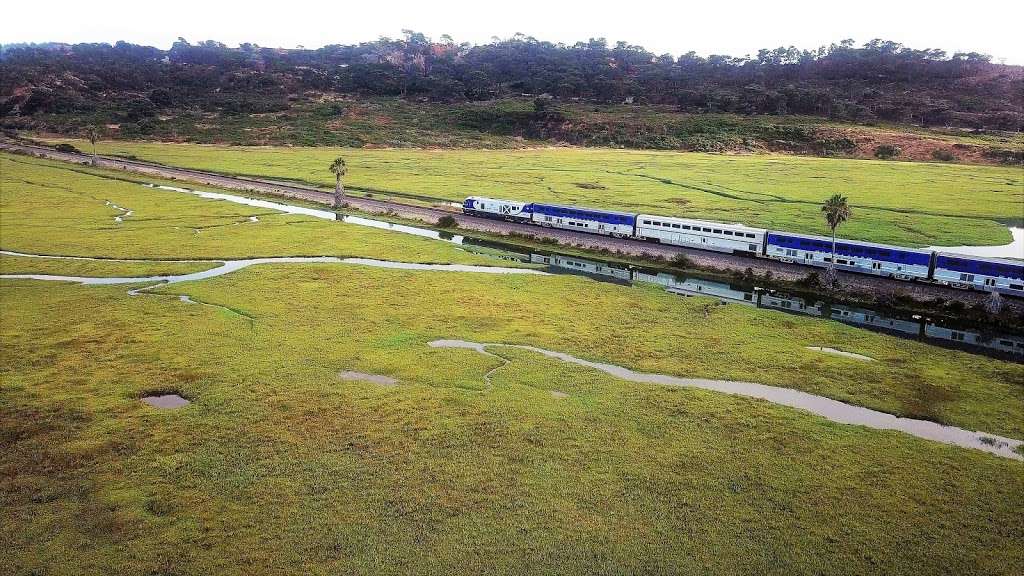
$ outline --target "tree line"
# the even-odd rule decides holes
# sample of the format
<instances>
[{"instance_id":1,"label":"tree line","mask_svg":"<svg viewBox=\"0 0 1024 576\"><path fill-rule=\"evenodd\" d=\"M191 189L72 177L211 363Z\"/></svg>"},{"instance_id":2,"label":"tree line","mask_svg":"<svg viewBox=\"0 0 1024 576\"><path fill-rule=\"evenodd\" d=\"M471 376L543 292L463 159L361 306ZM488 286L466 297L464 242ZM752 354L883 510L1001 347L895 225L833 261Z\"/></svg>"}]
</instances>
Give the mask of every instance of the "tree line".
<instances>
[{"instance_id":1,"label":"tree line","mask_svg":"<svg viewBox=\"0 0 1024 576\"><path fill-rule=\"evenodd\" d=\"M987 55L909 48L893 41L873 40L858 47L851 39L812 50L785 47L765 49L746 57L654 54L639 46L621 42L611 45L600 38L570 45L547 42L521 35L481 45L460 44L445 36L436 41L409 30L403 38L308 49L276 49L247 44L234 48L215 41L191 43L181 38L167 50L127 43L16 45L0 46L0 115L87 112L115 102L128 119L144 117L162 108L191 107L237 114L283 111L304 94L322 92L370 96L389 96L442 102L477 101L526 96L558 100L662 105L689 112L785 115L795 114L856 121L881 121L1016 131L1024 130L1024 68L992 63Z\"/></svg>"}]
</instances>

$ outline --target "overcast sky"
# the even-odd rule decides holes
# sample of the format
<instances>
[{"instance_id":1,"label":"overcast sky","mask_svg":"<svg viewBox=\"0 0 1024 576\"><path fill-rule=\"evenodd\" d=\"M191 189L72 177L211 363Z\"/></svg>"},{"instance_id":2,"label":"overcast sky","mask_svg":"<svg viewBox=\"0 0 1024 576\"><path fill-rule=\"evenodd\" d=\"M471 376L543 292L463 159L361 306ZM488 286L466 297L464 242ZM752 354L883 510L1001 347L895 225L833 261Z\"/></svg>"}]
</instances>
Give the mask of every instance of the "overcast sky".
<instances>
[{"instance_id":1,"label":"overcast sky","mask_svg":"<svg viewBox=\"0 0 1024 576\"><path fill-rule=\"evenodd\" d=\"M113 42L120 40L166 48L180 35L191 42L213 39L233 46L245 41L268 47L308 47L373 40L382 36L398 38L405 27L420 31L435 39L446 32L460 42L485 43L495 36L504 38L519 32L544 40L569 43L597 36L639 44L656 53L678 55L692 50L702 55L719 54L741 56L781 45L811 48L853 37L859 45L875 37L898 41L910 47L983 52L1013 64L1024 64L1024 46L1021 29L1024 18L1024 1L977 0L972 2L889 0L858 0L853 2L734 0L688 2L519 0L497 1L389 0L325 1L295 0L232 2L177 0L170 2L106 0L49 0L43 3L20 0L5 4L0 42Z\"/></svg>"}]
</instances>

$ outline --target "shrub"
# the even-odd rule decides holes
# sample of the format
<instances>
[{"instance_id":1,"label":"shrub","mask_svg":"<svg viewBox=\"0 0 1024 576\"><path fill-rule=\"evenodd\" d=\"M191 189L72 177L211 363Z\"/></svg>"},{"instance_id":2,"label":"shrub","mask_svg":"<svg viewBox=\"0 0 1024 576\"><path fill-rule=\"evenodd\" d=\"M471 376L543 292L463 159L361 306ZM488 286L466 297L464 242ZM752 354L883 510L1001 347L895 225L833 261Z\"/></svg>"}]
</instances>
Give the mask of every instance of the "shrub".
<instances>
[{"instance_id":1,"label":"shrub","mask_svg":"<svg viewBox=\"0 0 1024 576\"><path fill-rule=\"evenodd\" d=\"M876 146L874 153L875 157L881 159L886 160L894 158L902 152L899 146L887 144Z\"/></svg>"},{"instance_id":2,"label":"shrub","mask_svg":"<svg viewBox=\"0 0 1024 576\"><path fill-rule=\"evenodd\" d=\"M948 150L944 149L935 149L931 155L933 159L941 161L952 161L956 159L952 152Z\"/></svg>"},{"instance_id":3,"label":"shrub","mask_svg":"<svg viewBox=\"0 0 1024 576\"><path fill-rule=\"evenodd\" d=\"M450 215L444 215L437 220L437 226L443 228L449 228L456 227L457 225L456 219Z\"/></svg>"},{"instance_id":4,"label":"shrub","mask_svg":"<svg viewBox=\"0 0 1024 576\"><path fill-rule=\"evenodd\" d=\"M74 146L70 144L64 143L60 143L54 147L56 151L68 153L80 153L80 151Z\"/></svg>"},{"instance_id":5,"label":"shrub","mask_svg":"<svg viewBox=\"0 0 1024 576\"><path fill-rule=\"evenodd\" d=\"M843 137L834 139L823 139L819 141L823 155L829 156L843 154L849 154L856 150L856 143L851 139Z\"/></svg>"},{"instance_id":6,"label":"shrub","mask_svg":"<svg viewBox=\"0 0 1024 576\"><path fill-rule=\"evenodd\" d=\"M692 260L689 257L682 253L679 253L672 257L671 263L674 267L681 268L685 269L691 267L693 264Z\"/></svg>"},{"instance_id":7,"label":"shrub","mask_svg":"<svg viewBox=\"0 0 1024 576\"><path fill-rule=\"evenodd\" d=\"M797 283L802 286L810 288L818 288L822 286L821 278L817 272L813 271L808 273L805 277L801 278Z\"/></svg>"}]
</instances>

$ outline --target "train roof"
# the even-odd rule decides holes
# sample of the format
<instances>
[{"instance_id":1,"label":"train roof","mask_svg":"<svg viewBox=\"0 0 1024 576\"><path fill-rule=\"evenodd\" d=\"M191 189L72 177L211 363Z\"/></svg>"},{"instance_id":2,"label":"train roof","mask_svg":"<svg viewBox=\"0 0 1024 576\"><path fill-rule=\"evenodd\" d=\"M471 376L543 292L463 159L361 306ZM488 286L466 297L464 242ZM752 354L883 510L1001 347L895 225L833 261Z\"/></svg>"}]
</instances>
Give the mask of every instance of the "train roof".
<instances>
[{"instance_id":1,"label":"train roof","mask_svg":"<svg viewBox=\"0 0 1024 576\"><path fill-rule=\"evenodd\" d=\"M932 250L918 248L914 248L855 240L848 239L837 237L835 242L878 248L911 252L930 255ZM831 236L823 236L789 232L774 230L768 230L768 234L775 234L801 238L832 242Z\"/></svg>"},{"instance_id":2,"label":"train roof","mask_svg":"<svg viewBox=\"0 0 1024 576\"><path fill-rule=\"evenodd\" d=\"M1014 266L1020 266L1024 267L1024 260L1021 260L1009 258L1003 258L979 256L950 252L937 251L936 254L940 256L964 260L981 261Z\"/></svg>"},{"instance_id":3,"label":"train roof","mask_svg":"<svg viewBox=\"0 0 1024 576\"><path fill-rule=\"evenodd\" d=\"M534 202L534 206L542 206L567 210L597 212L621 216L636 217L636 213L618 211L605 209L586 207L573 206L556 204L539 202Z\"/></svg>"},{"instance_id":4,"label":"train roof","mask_svg":"<svg viewBox=\"0 0 1024 576\"><path fill-rule=\"evenodd\" d=\"M662 220L666 220L684 222L698 223L702 225L723 226L728 226L742 228L753 231L766 232L767 229L748 226L741 223L730 223L711 221L692 218L679 217L641 213L637 215L640 218L657 218Z\"/></svg>"},{"instance_id":5,"label":"train roof","mask_svg":"<svg viewBox=\"0 0 1024 576\"><path fill-rule=\"evenodd\" d=\"M529 202L524 201L503 199L490 197L478 196L469 196L465 199L467 199L492 201L497 202L504 202L514 204L528 204Z\"/></svg>"}]
</instances>

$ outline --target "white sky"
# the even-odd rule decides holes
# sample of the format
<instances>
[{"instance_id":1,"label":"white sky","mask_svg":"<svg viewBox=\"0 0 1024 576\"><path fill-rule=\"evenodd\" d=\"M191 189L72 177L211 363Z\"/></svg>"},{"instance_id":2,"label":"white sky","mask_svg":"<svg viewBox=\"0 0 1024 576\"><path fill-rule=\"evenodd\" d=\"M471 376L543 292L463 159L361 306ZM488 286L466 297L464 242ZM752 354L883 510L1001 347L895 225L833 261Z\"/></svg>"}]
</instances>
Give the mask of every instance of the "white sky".
<instances>
[{"instance_id":1,"label":"white sky","mask_svg":"<svg viewBox=\"0 0 1024 576\"><path fill-rule=\"evenodd\" d=\"M1013 64L1024 64L1024 2L993 0L954 3L943 0L856 0L851 2L736 0L703 1L688 5L684 0L632 2L536 0L473 1L455 0L369 0L322 2L299 0L231 2L180 0L159 3L142 0L53 0L37 3L18 0L4 6L0 42L113 42L120 40L166 48L180 35L191 42L213 39L233 46L247 41L268 47L317 46L373 40L381 36L400 37L402 28L411 28L435 39L446 32L459 42L485 43L495 36L505 38L519 31L542 40L570 43L598 36L642 45L652 52L677 55L692 50L702 55L717 53L741 56L781 45L811 48L853 37L859 45L875 37L897 41L914 48L940 48L949 51L978 51Z\"/></svg>"}]
</instances>

